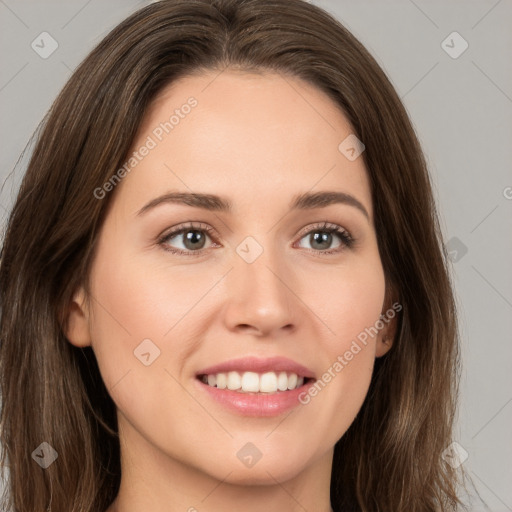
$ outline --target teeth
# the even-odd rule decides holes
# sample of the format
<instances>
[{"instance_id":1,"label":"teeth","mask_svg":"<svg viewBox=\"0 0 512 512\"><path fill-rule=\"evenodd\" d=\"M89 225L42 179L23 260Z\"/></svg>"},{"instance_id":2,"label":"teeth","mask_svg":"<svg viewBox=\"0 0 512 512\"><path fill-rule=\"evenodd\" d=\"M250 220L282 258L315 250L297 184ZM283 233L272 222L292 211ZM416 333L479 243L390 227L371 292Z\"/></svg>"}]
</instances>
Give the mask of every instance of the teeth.
<instances>
[{"instance_id":1,"label":"teeth","mask_svg":"<svg viewBox=\"0 0 512 512\"><path fill-rule=\"evenodd\" d=\"M291 390L296 388L297 384L298 376L295 374L291 374L288 379L288 389Z\"/></svg>"},{"instance_id":2,"label":"teeth","mask_svg":"<svg viewBox=\"0 0 512 512\"><path fill-rule=\"evenodd\" d=\"M272 372L268 372L261 374L253 372L248 372L240 373L236 371L229 371L231 372L206 375L202 375L202 381L212 387L216 387L220 389L227 389L244 393L273 393L296 389L302 386L304 382L304 377L300 377L294 373L287 373L283 371L278 373Z\"/></svg>"},{"instance_id":3,"label":"teeth","mask_svg":"<svg viewBox=\"0 0 512 512\"><path fill-rule=\"evenodd\" d=\"M277 388L281 391L286 391L288 388L288 378L286 373L285 372L281 372L278 377L277 382Z\"/></svg>"},{"instance_id":4,"label":"teeth","mask_svg":"<svg viewBox=\"0 0 512 512\"><path fill-rule=\"evenodd\" d=\"M247 392L260 392L260 379L258 374L253 372L245 372L242 377L241 384L242 391Z\"/></svg>"},{"instance_id":5,"label":"teeth","mask_svg":"<svg viewBox=\"0 0 512 512\"><path fill-rule=\"evenodd\" d=\"M258 391L265 392L274 392L278 390L278 386L277 384L278 378L274 372L269 372L262 374L259 378L259 387ZM285 376L287 374L283 372Z\"/></svg>"},{"instance_id":6,"label":"teeth","mask_svg":"<svg viewBox=\"0 0 512 512\"><path fill-rule=\"evenodd\" d=\"M228 373L227 378L227 388L230 390L236 390L241 388L241 379L240 375L236 372L233 371Z\"/></svg>"},{"instance_id":7,"label":"teeth","mask_svg":"<svg viewBox=\"0 0 512 512\"><path fill-rule=\"evenodd\" d=\"M216 386L220 389L225 389L227 386L227 379L225 374L221 373L220 373L216 375Z\"/></svg>"}]
</instances>

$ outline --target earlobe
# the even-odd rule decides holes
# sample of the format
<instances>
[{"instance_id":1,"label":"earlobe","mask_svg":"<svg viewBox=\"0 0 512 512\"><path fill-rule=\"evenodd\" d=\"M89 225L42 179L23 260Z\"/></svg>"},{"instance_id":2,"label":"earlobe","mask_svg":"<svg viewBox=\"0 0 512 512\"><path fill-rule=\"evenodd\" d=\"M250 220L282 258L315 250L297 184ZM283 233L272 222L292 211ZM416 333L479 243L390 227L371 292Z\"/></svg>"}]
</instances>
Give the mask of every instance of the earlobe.
<instances>
[{"instance_id":1,"label":"earlobe","mask_svg":"<svg viewBox=\"0 0 512 512\"><path fill-rule=\"evenodd\" d=\"M393 289L387 289L386 298L382 315L387 319L385 326L379 334L377 338L376 349L376 357L381 357L389 352L393 345L397 334L397 330L398 320L397 313L400 309L395 310L395 305L399 304L398 300L393 300L395 295ZM392 312L392 317L390 314Z\"/></svg>"},{"instance_id":2,"label":"earlobe","mask_svg":"<svg viewBox=\"0 0 512 512\"><path fill-rule=\"evenodd\" d=\"M81 348L91 345L91 340L89 324L89 314L85 297L85 293L82 286L74 296L69 306L62 328L65 336L71 344Z\"/></svg>"},{"instance_id":3,"label":"earlobe","mask_svg":"<svg viewBox=\"0 0 512 512\"><path fill-rule=\"evenodd\" d=\"M377 341L376 352L376 357L381 357L387 353L392 347L394 339L394 336L393 338L387 334L386 333L383 337L379 337Z\"/></svg>"}]
</instances>

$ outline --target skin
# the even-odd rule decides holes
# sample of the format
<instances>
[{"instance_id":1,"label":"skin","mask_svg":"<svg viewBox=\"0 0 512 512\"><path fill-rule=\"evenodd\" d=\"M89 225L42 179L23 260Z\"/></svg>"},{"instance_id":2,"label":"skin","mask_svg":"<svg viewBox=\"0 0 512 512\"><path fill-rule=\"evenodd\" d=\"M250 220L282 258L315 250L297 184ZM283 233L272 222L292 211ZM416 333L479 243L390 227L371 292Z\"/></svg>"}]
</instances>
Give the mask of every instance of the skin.
<instances>
[{"instance_id":1,"label":"skin","mask_svg":"<svg viewBox=\"0 0 512 512\"><path fill-rule=\"evenodd\" d=\"M216 404L197 384L195 373L213 364L244 356L286 356L310 368L319 379L365 328L372 326L391 305L385 301L385 281L374 228L370 186L362 157L350 162L337 147L353 130L334 102L321 91L299 79L272 73L256 74L229 69L220 74L211 70L183 78L167 87L150 106L133 146L134 150L142 146L154 129L192 96L199 102L117 186L111 206L101 230L90 277L91 298L78 289L69 310L67 337L74 346L92 346L105 383L117 407L121 448L122 478L119 495L107 512L226 511L330 511L329 489L334 445L353 421L367 394L375 359L389 351L396 324L389 322L310 402L274 418L243 417ZM159 236L191 221L213 227L214 234L206 233L201 256L172 254L157 243ZM234 207L231 213L210 211L186 205L163 204L138 217L137 212L149 201L169 191L210 193L227 197ZM341 191L355 196L369 213L369 219L356 207L343 203L302 211L289 211L289 203L297 193L322 191ZM357 242L349 249L335 234L324 250L309 235L324 221L342 226ZM147 367L134 356L134 350L147 337L160 349L160 356ZM250 265L235 250L250 235L264 248L262 254ZM245 467L236 454L249 441L263 454L254 467ZM167 245L193 253L182 234L166 241ZM337 254L321 255L331 248L342 249Z\"/></svg>"}]
</instances>

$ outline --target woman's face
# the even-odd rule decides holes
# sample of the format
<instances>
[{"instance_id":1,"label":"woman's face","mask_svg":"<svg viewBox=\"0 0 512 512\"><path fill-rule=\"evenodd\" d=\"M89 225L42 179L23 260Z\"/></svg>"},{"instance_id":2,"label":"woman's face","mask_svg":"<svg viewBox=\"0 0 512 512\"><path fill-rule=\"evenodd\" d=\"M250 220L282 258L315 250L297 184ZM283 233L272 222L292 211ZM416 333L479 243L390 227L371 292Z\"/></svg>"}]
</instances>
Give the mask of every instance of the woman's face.
<instances>
[{"instance_id":1,"label":"woman's face","mask_svg":"<svg viewBox=\"0 0 512 512\"><path fill-rule=\"evenodd\" d=\"M287 480L313 467L323 467L329 476L333 446L351 425L367 394L375 358L384 354L391 344L382 342L387 328L368 334L385 311L385 282L374 227L370 188L362 157L355 158L358 149L351 139L339 146L353 132L346 118L326 94L299 79L273 74L253 74L227 70L222 73L207 72L179 80L163 91L147 113L132 149L138 152L117 188L100 234L90 277L91 293L89 305L78 291L67 334L73 345L92 345L105 383L117 407L121 439L134 464L154 463L166 468L178 464L220 480L236 483L258 483ZM306 199L310 194L339 193L337 201ZM168 196L180 192L182 201Z\"/></svg>"}]
</instances>

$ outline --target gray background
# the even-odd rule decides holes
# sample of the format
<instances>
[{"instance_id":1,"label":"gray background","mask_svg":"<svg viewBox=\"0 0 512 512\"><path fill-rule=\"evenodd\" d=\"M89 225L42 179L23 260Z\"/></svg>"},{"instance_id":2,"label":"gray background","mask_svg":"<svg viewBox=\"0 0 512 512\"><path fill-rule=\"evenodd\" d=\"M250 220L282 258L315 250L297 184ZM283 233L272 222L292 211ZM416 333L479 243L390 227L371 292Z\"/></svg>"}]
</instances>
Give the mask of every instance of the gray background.
<instances>
[{"instance_id":1,"label":"gray background","mask_svg":"<svg viewBox=\"0 0 512 512\"><path fill-rule=\"evenodd\" d=\"M463 359L460 412L455 438L469 455L464 464L474 481L478 492L492 511L512 511L511 469L512 449L510 430L512 424L511 345L512 317L512 125L512 4L511 0L459 1L396 0L387 2L315 0L316 4L333 13L363 42L387 73L407 108L426 154L434 181L445 239L453 258L453 273L460 312ZM74 68L114 25L149 1L115 0L82 0L56 1L0 0L1 75L0 80L0 137L4 144L0 157L0 221L3 228L27 160L26 155L15 169L15 164L33 132ZM30 45L45 30L58 42L58 49L46 59L41 58ZM459 56L453 59L445 50L456 52L462 48L462 39L452 38L441 44L455 30L470 46ZM486 510L475 502L471 510Z\"/></svg>"}]
</instances>

